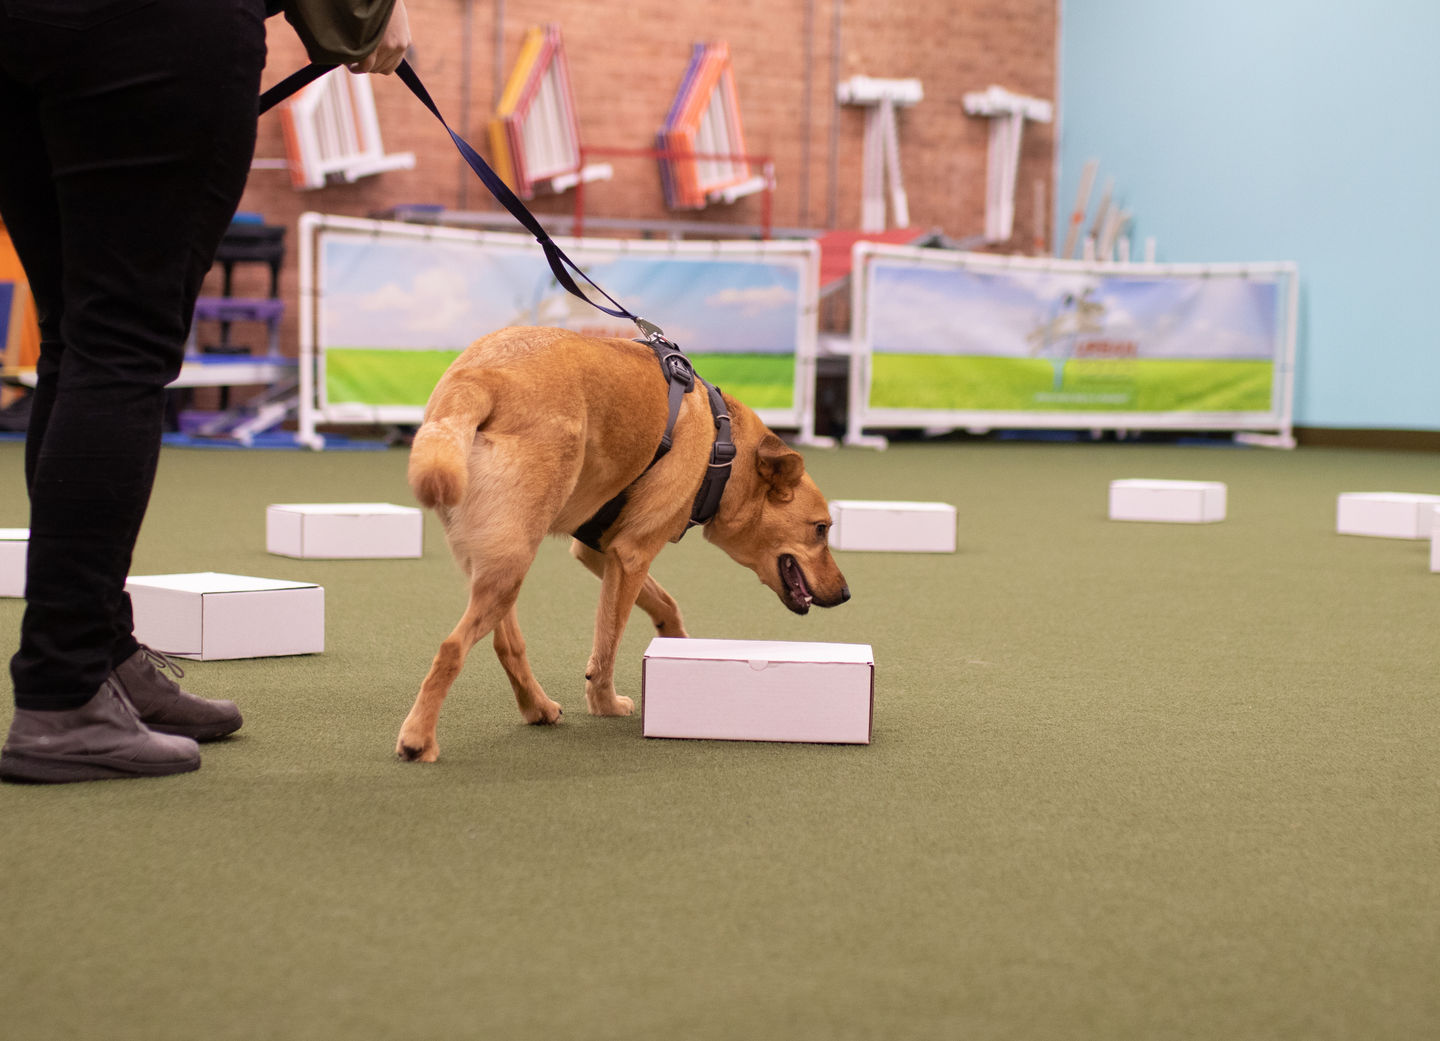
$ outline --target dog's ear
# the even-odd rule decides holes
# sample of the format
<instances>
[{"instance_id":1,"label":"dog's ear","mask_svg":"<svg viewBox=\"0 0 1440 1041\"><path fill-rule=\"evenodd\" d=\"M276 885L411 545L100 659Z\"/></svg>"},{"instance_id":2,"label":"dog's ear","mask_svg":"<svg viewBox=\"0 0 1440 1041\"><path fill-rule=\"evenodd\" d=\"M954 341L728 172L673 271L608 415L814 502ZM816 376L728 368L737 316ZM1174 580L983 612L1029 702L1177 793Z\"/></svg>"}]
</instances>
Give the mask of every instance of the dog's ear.
<instances>
[{"instance_id":1,"label":"dog's ear","mask_svg":"<svg viewBox=\"0 0 1440 1041\"><path fill-rule=\"evenodd\" d=\"M756 468L761 478L768 486L768 496L777 501L787 501L804 474L804 462L800 454L789 447L775 434L767 432L756 449Z\"/></svg>"}]
</instances>

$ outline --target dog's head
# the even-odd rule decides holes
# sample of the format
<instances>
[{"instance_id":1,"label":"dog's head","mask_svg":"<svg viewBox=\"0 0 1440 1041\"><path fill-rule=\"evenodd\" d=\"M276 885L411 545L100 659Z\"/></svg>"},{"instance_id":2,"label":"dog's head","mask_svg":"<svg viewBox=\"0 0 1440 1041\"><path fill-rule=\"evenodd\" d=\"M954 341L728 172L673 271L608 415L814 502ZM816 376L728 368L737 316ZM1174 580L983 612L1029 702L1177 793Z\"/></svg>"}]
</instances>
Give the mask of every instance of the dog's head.
<instances>
[{"instance_id":1,"label":"dog's head","mask_svg":"<svg viewBox=\"0 0 1440 1041\"><path fill-rule=\"evenodd\" d=\"M756 448L753 473L735 474L731 478L738 501L723 508L723 522L707 527L706 536L739 563L751 569L794 613L805 614L813 604L829 608L843 603L851 597L845 579L831 555L828 542L830 512L826 500L804 468L803 458L768 430Z\"/></svg>"}]
</instances>

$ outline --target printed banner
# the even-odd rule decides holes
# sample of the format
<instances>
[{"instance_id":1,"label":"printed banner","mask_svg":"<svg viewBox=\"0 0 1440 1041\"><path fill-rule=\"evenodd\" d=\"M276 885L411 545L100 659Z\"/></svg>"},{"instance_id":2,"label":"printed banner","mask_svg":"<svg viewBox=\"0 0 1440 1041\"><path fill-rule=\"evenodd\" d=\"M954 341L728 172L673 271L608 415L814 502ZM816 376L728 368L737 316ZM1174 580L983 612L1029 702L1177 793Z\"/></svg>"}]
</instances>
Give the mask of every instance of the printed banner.
<instances>
[{"instance_id":1,"label":"printed banner","mask_svg":"<svg viewBox=\"0 0 1440 1041\"><path fill-rule=\"evenodd\" d=\"M1292 270L1281 266L1148 267L1003 260L988 256L872 247L856 307L866 317L860 353L869 356L864 422L893 422L905 412L924 413L918 423L934 424L939 413L963 414L965 423L977 422L976 413L1003 413L1006 417L1045 416L1047 426L1088 424L1091 413L1120 414L1126 425L1145 426L1147 417L1175 426L1192 416L1196 426L1235 423L1249 426L1287 423Z\"/></svg>"},{"instance_id":2,"label":"printed banner","mask_svg":"<svg viewBox=\"0 0 1440 1041\"><path fill-rule=\"evenodd\" d=\"M440 375L463 348L485 333L510 325L558 326L592 334L633 338L639 334L631 322L610 317L559 287L536 243L528 237L449 231L367 222L363 230L349 228L339 219L326 218L317 244L318 407L343 413L372 405L393 418L396 408L422 408ZM818 255L810 244L713 243L697 244L579 240L562 246L590 277L627 308L657 324L688 354L700 375L756 409L769 423L797 425L812 388L801 386L797 355L813 357L815 309L813 294Z\"/></svg>"}]
</instances>

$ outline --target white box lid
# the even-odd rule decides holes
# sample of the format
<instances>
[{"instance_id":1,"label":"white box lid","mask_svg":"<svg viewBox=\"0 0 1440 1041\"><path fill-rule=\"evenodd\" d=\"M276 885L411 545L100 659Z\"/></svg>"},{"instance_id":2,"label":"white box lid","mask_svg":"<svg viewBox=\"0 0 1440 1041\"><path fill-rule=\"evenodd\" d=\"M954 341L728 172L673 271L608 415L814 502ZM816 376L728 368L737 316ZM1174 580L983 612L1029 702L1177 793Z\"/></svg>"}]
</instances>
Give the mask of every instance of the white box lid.
<instances>
[{"instance_id":1,"label":"white box lid","mask_svg":"<svg viewBox=\"0 0 1440 1041\"><path fill-rule=\"evenodd\" d=\"M126 583L194 593L244 592L316 587L315 583L269 579L210 572L128 577Z\"/></svg>"},{"instance_id":2,"label":"white box lid","mask_svg":"<svg viewBox=\"0 0 1440 1041\"><path fill-rule=\"evenodd\" d=\"M1387 492L1352 492L1340 494L1340 499L1364 499L1395 503L1416 504L1435 503L1440 504L1440 495L1419 493Z\"/></svg>"},{"instance_id":3,"label":"white box lid","mask_svg":"<svg viewBox=\"0 0 1440 1041\"><path fill-rule=\"evenodd\" d=\"M955 512L955 507L950 504L935 502L887 501L863 500L831 500L830 504L831 508L884 510L897 511L951 513Z\"/></svg>"},{"instance_id":4,"label":"white box lid","mask_svg":"<svg viewBox=\"0 0 1440 1041\"><path fill-rule=\"evenodd\" d=\"M1180 480L1133 479L1119 479L1111 482L1111 487L1159 490L1184 490L1221 489L1225 487L1222 482L1212 482Z\"/></svg>"},{"instance_id":5,"label":"white box lid","mask_svg":"<svg viewBox=\"0 0 1440 1041\"><path fill-rule=\"evenodd\" d=\"M645 658L732 661L744 661L762 667L771 663L836 664L875 664L871 645L813 642L762 641L653 637L645 653Z\"/></svg>"},{"instance_id":6,"label":"white box lid","mask_svg":"<svg viewBox=\"0 0 1440 1041\"><path fill-rule=\"evenodd\" d=\"M388 514L403 515L416 514L420 512L417 507L409 507L386 503L311 503L309 504L272 504L267 508L305 514Z\"/></svg>"}]
</instances>

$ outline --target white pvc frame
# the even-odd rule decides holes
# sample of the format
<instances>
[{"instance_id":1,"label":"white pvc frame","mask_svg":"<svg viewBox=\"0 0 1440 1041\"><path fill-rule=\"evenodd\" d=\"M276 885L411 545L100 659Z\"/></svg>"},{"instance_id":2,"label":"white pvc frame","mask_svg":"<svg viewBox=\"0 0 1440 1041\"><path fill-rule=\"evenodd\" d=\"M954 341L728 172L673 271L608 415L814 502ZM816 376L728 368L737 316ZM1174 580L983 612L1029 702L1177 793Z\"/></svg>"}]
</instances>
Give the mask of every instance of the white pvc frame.
<instances>
[{"instance_id":1,"label":"white pvc frame","mask_svg":"<svg viewBox=\"0 0 1440 1041\"><path fill-rule=\"evenodd\" d=\"M1209 264L1115 263L953 252L859 241L853 247L852 328L846 444L882 448L888 443L883 437L865 433L866 429L963 429L978 433L999 429L1049 429L1102 431L1184 430L1233 432L1237 441L1279 448L1294 448L1293 407L1299 289L1298 266L1292 262ZM1002 272L1019 270L1105 276L1252 277L1285 280L1284 328L1276 357L1272 409L1264 413L1012 411L873 409L868 406L871 382L871 348L868 307L873 257L904 261L921 266Z\"/></svg>"},{"instance_id":2,"label":"white pvc frame","mask_svg":"<svg viewBox=\"0 0 1440 1041\"><path fill-rule=\"evenodd\" d=\"M539 249L531 236L476 231L460 228L359 219L306 212L299 218L299 397L297 442L316 450L326 447L318 425L371 425L418 424L423 418L423 406L391 405L327 404L323 399L324 334L319 304L323 289L319 240L328 229L344 233L466 243L510 251L534 251ZM709 259L750 259L794 265L800 272L792 406L787 409L754 409L761 420L771 427L798 430L798 443L809 445L830 445L834 440L816 436L814 428L816 398L820 249L812 240L725 241L675 241L585 238L556 238L555 242L584 269L587 256L625 254L653 258L680 256ZM698 344L681 344L696 353L705 353ZM488 330L476 330L477 337Z\"/></svg>"},{"instance_id":3,"label":"white pvc frame","mask_svg":"<svg viewBox=\"0 0 1440 1041\"><path fill-rule=\"evenodd\" d=\"M286 142L297 153L290 156L293 183L297 188L316 189L324 187L330 174L335 174L352 183L361 177L393 170L414 168L414 153L384 153L378 117L368 76L349 74L337 68L304 88L287 106L286 115L292 135Z\"/></svg>"}]
</instances>

